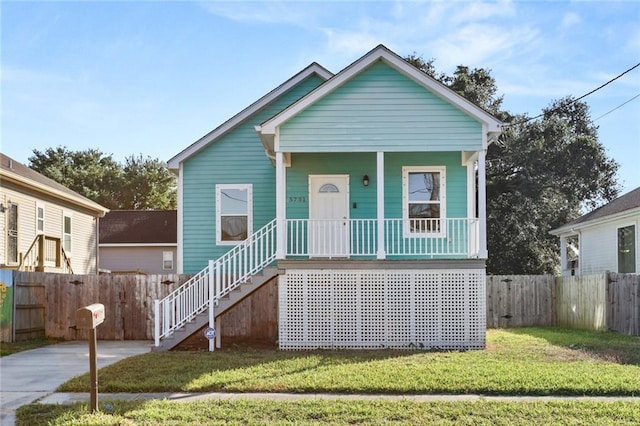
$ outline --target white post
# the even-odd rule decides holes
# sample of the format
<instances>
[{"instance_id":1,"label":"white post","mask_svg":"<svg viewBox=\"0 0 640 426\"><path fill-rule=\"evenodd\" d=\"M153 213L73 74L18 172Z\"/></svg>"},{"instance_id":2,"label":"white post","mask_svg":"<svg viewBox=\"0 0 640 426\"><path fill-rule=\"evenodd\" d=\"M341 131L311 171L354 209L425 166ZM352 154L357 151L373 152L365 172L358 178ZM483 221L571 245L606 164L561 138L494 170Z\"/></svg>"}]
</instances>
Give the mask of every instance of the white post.
<instances>
[{"instance_id":1,"label":"white post","mask_svg":"<svg viewBox=\"0 0 640 426\"><path fill-rule=\"evenodd\" d=\"M159 343L160 337L160 302L157 298L155 301L154 299L154 313L155 325L154 330L155 346L158 347L160 342Z\"/></svg>"},{"instance_id":2,"label":"white post","mask_svg":"<svg viewBox=\"0 0 640 426\"><path fill-rule=\"evenodd\" d=\"M385 200L384 181L384 152L379 151L377 154L377 166L376 179L377 201L377 259L386 259L385 246L385 211L384 204Z\"/></svg>"},{"instance_id":3,"label":"white post","mask_svg":"<svg viewBox=\"0 0 640 426\"><path fill-rule=\"evenodd\" d=\"M214 299L215 295L214 284L214 279L217 279L218 273L214 278L214 261L209 259L208 287L209 285L209 309L208 328L214 328L215 315L214 308ZM215 349L214 345L215 343L213 339L209 339L209 351L213 352Z\"/></svg>"},{"instance_id":4,"label":"white post","mask_svg":"<svg viewBox=\"0 0 640 426\"><path fill-rule=\"evenodd\" d=\"M286 173L284 161L284 154L281 152L276 152L276 236L276 259L285 259L286 255Z\"/></svg>"},{"instance_id":5,"label":"white post","mask_svg":"<svg viewBox=\"0 0 640 426\"><path fill-rule=\"evenodd\" d=\"M487 242L487 235L486 228L487 230L486 217L486 166L485 162L486 156L486 150L482 150L479 152L478 163L478 208L479 230L479 258L484 259L488 259Z\"/></svg>"}]
</instances>

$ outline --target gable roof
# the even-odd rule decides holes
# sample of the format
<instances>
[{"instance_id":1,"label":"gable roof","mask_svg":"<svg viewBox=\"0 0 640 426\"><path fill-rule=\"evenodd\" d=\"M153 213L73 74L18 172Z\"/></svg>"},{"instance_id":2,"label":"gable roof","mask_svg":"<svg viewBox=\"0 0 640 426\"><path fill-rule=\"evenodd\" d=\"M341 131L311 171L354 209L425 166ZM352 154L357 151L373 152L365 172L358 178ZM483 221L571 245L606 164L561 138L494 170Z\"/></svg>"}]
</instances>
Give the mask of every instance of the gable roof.
<instances>
[{"instance_id":1,"label":"gable roof","mask_svg":"<svg viewBox=\"0 0 640 426\"><path fill-rule=\"evenodd\" d=\"M109 212L100 220L99 227L99 244L177 244L177 210L146 211L118 210Z\"/></svg>"},{"instance_id":2,"label":"gable roof","mask_svg":"<svg viewBox=\"0 0 640 426\"><path fill-rule=\"evenodd\" d=\"M481 108L466 99L406 61L383 45L378 46L353 63L311 92L273 117L255 128L260 134L264 144L272 145L276 130L279 126L300 112L326 95L332 92L377 61L382 61L404 75L482 123L487 133L492 133L496 135L502 132L502 122Z\"/></svg>"},{"instance_id":3,"label":"gable roof","mask_svg":"<svg viewBox=\"0 0 640 426\"><path fill-rule=\"evenodd\" d=\"M0 183L3 181L11 182L15 184L58 199L92 211L98 216L101 217L110 210L49 178L33 170L19 162L0 152Z\"/></svg>"},{"instance_id":4,"label":"gable roof","mask_svg":"<svg viewBox=\"0 0 640 426\"><path fill-rule=\"evenodd\" d=\"M320 65L314 62L255 102L201 138L172 158L168 162L168 168L173 170L178 169L181 163L233 129L249 117L270 103L278 97L298 84L310 76L315 74L326 80L332 77L332 73Z\"/></svg>"},{"instance_id":5,"label":"gable roof","mask_svg":"<svg viewBox=\"0 0 640 426\"><path fill-rule=\"evenodd\" d=\"M551 234L558 235L567 231L592 225L605 220L613 219L636 213L640 214L640 187L635 189L615 199L607 204L596 209L561 227L551 231Z\"/></svg>"}]
</instances>

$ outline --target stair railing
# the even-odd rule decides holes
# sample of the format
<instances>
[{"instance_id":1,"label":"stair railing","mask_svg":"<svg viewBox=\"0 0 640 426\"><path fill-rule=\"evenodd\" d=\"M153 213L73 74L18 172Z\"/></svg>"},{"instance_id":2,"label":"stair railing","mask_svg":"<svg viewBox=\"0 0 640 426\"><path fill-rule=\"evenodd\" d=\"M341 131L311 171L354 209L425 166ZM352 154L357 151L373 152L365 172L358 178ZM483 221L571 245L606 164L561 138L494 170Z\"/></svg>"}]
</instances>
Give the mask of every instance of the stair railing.
<instances>
[{"instance_id":1,"label":"stair railing","mask_svg":"<svg viewBox=\"0 0 640 426\"><path fill-rule=\"evenodd\" d=\"M212 300L216 306L220 299L250 279L254 275L261 271L275 260L276 244L276 223L275 219L234 247L215 261L210 261L207 267L192 277L180 287L161 300L154 300L155 328L154 332L155 346L159 346L161 339L170 335L176 330L184 326L198 315L205 312L208 308ZM213 296L209 289L213 287Z\"/></svg>"}]
</instances>

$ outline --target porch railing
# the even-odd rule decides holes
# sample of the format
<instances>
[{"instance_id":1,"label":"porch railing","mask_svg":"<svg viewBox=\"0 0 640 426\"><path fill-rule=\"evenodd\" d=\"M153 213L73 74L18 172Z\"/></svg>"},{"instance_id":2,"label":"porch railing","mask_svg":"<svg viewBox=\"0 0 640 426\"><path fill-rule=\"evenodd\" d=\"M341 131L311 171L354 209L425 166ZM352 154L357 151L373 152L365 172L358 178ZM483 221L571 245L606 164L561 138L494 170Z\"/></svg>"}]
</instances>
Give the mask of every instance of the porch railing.
<instances>
[{"instance_id":1,"label":"porch railing","mask_svg":"<svg viewBox=\"0 0 640 426\"><path fill-rule=\"evenodd\" d=\"M209 308L211 301L215 304L223 297L249 280L251 276L258 273L275 260L276 246L276 221L273 220L252 235L246 240L235 246L221 257L214 261L210 261L207 267L191 278L180 287L161 300L155 300L154 307L155 326L154 333L156 346L160 345L160 339L170 335L176 330L182 327Z\"/></svg>"},{"instance_id":2,"label":"porch railing","mask_svg":"<svg viewBox=\"0 0 640 426\"><path fill-rule=\"evenodd\" d=\"M24 254L20 253L20 261L17 269L20 270L44 272L46 268L54 268L62 273L71 274L73 273L71 262L62 245L60 238L52 237L41 234L36 236L34 240L28 249Z\"/></svg>"},{"instance_id":3,"label":"porch railing","mask_svg":"<svg viewBox=\"0 0 640 426\"><path fill-rule=\"evenodd\" d=\"M445 219L384 219L384 251L386 256L402 256L466 258L477 257L479 249L479 223L477 218L449 218ZM339 220L287 219L287 256L336 257L376 256L378 249L378 223L376 219L345 219Z\"/></svg>"}]
</instances>

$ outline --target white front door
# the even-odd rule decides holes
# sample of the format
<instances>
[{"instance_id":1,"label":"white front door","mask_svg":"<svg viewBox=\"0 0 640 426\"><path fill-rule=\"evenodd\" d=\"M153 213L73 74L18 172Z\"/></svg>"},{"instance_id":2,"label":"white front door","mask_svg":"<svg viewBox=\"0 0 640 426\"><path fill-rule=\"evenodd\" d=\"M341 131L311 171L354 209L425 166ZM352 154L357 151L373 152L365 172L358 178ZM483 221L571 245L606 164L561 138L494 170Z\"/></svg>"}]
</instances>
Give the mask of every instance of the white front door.
<instances>
[{"instance_id":1,"label":"white front door","mask_svg":"<svg viewBox=\"0 0 640 426\"><path fill-rule=\"evenodd\" d=\"M309 257L348 257L350 249L349 202L349 175L309 175L309 224L308 231Z\"/></svg>"}]
</instances>

